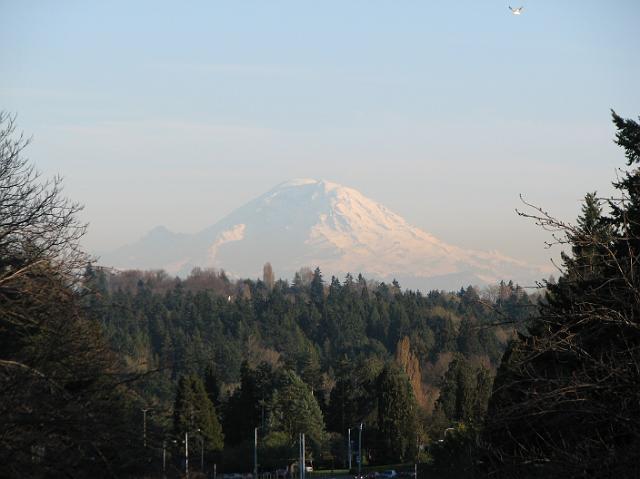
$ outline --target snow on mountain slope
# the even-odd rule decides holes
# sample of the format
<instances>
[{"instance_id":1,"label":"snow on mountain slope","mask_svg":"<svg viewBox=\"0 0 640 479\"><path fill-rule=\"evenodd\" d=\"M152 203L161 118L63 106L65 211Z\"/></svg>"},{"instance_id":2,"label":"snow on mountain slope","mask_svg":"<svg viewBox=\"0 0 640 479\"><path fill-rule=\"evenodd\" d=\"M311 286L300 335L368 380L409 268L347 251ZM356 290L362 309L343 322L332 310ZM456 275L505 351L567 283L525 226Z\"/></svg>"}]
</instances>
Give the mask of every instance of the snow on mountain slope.
<instances>
[{"instance_id":1,"label":"snow on mountain slope","mask_svg":"<svg viewBox=\"0 0 640 479\"><path fill-rule=\"evenodd\" d=\"M103 263L122 268L163 268L174 274L187 274L194 266L223 268L237 277L258 277L265 262L270 261L278 276L291 278L302 266L319 267L327 275L343 275L348 272L382 280L400 278L403 286L424 289L428 287L450 288L470 284L486 283L503 279L530 282L545 275L541 270L495 252L468 250L447 244L428 233L407 223L403 218L353 189L327 181L308 179L294 179L281 184L239 208L217 223L194 235L178 235L158 227L135 244L124 247L103 259Z\"/></svg>"}]
</instances>

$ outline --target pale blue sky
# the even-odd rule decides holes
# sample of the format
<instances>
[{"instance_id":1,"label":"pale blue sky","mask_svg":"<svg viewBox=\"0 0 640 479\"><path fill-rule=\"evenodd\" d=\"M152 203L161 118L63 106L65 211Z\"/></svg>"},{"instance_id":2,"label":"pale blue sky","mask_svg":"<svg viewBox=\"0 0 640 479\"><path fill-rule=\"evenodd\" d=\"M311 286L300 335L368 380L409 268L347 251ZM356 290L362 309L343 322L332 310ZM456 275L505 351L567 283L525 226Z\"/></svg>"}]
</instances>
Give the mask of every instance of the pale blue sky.
<instances>
[{"instance_id":1,"label":"pale blue sky","mask_svg":"<svg viewBox=\"0 0 640 479\"><path fill-rule=\"evenodd\" d=\"M525 12L519 18L508 13L509 0L411 1L340 0L294 1L243 0L188 2L138 1L0 1L0 108L19 114L19 127L35 137L28 154L45 174L63 174L68 195L87 206L82 216L91 223L85 246L93 251L107 250L132 241L160 223L175 231L194 232L211 224L250 199L291 177L323 178L354 187L428 231L455 245L498 250L522 259L543 262L552 255L542 247L546 235L514 214L519 192L566 219L573 220L584 192L596 189L607 194L617 166L623 166L623 156L613 144L609 107L628 117L640 115L640 1L524 0Z\"/></svg>"}]
</instances>

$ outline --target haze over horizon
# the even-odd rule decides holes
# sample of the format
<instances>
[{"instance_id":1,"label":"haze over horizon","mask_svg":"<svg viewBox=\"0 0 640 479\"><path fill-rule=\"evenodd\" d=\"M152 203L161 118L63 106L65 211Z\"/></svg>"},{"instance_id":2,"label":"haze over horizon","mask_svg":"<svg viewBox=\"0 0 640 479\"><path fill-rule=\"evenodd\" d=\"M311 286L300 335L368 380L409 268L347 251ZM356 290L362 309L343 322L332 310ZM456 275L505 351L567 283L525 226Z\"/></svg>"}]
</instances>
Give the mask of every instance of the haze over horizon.
<instances>
[{"instance_id":1,"label":"haze over horizon","mask_svg":"<svg viewBox=\"0 0 640 479\"><path fill-rule=\"evenodd\" d=\"M193 235L172 232L164 227L154 228L138 241L109 253L99 259L98 265L119 269L164 270L169 274L185 277L195 268L224 270L231 278L262 278L262 265L269 261L277 278L292 280L301 267L313 270L318 266L325 276L343 278L350 272L354 277L363 274L367 279L389 282L399 279L401 286L428 291L433 289L456 290L469 284L481 286L511 280L523 286L531 286L554 271L511 258L494 251L460 248L412 225L399 215L354 189L336 183L306 178L297 178L280 184L238 208L217 223L208 225Z\"/></svg>"},{"instance_id":2,"label":"haze over horizon","mask_svg":"<svg viewBox=\"0 0 640 479\"><path fill-rule=\"evenodd\" d=\"M479 2L467 1L424 4L362 1L303 4L296 2L196 2L180 8L169 2L54 3L0 1L3 74L0 78L0 108L18 113L18 127L35 138L26 153L46 177L57 173L65 176L65 194L86 206L82 217L91 224L84 244L88 250L101 253L135 241L158 224L177 232L192 233L225 217L229 212L279 183L295 177L321 178L352 187L406 218L408 222L448 242L466 248L492 250L539 265L559 253L543 248L548 235L515 214L519 194L572 222L585 193L596 187L601 195L611 195L610 182L624 155L614 144L609 108L628 118L640 113L640 91L634 86L640 73L638 62L640 3L628 0L609 4L597 1L527 1L523 15L514 18L503 1Z\"/></svg>"}]
</instances>

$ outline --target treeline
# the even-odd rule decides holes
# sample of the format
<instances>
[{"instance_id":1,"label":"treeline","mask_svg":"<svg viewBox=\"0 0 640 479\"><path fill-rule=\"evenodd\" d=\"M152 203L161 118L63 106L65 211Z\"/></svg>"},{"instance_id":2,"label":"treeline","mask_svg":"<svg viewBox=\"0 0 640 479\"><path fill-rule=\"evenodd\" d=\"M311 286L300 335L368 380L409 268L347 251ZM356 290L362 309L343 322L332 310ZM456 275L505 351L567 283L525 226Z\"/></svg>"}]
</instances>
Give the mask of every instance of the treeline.
<instances>
[{"instance_id":1,"label":"treeline","mask_svg":"<svg viewBox=\"0 0 640 479\"><path fill-rule=\"evenodd\" d=\"M176 412L176 384L198 380L207 391L221 433L208 437L212 457L224 468L247 468L255 427L260 427L261 444L269 445L263 467L281 465L294 458L297 433L305 432L313 447L311 456L319 464L343 467L348 461L345 448L347 430L363 423L366 428L363 459L367 464L416 460L419 448L440 437L454 421L479 421L486 408L492 377L509 339L514 335L513 324L502 325L507 317L522 323L533 311L533 301L521 287L505 282L480 292L471 286L454 293L403 291L397 281L389 285L365 280L362 276L324 281L321 271L300 270L291 283L273 280L271 265L266 265L263 280L230 281L223 272L196 270L186 279L170 278L162 272L111 272L102 268L88 267L84 282L92 292L88 306L102 326L113 347L135 372L157 371L136 385L140 395L153 408L156 434L180 437L189 429L206 429L201 421L172 423L166 418ZM209 410L209 403L189 405L193 411Z\"/></svg>"}]
</instances>

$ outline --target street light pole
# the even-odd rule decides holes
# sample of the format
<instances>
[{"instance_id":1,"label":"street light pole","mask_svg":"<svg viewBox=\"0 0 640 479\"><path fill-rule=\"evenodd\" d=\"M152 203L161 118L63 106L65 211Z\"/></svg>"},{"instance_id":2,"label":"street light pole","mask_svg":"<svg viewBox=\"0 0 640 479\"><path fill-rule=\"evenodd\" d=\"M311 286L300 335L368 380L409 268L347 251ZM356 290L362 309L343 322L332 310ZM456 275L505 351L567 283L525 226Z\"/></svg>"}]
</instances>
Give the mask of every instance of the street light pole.
<instances>
[{"instance_id":1,"label":"street light pole","mask_svg":"<svg viewBox=\"0 0 640 479\"><path fill-rule=\"evenodd\" d=\"M305 460L304 437L304 433L299 433L299 479L304 479L305 471Z\"/></svg>"},{"instance_id":2,"label":"street light pole","mask_svg":"<svg viewBox=\"0 0 640 479\"><path fill-rule=\"evenodd\" d=\"M258 427L255 427L254 430L254 472L253 479L257 479L258 471L257 447L258 439Z\"/></svg>"},{"instance_id":3,"label":"street light pole","mask_svg":"<svg viewBox=\"0 0 640 479\"><path fill-rule=\"evenodd\" d=\"M302 433L302 479L305 479L306 473L306 461L305 440L305 433Z\"/></svg>"},{"instance_id":4,"label":"street light pole","mask_svg":"<svg viewBox=\"0 0 640 479\"><path fill-rule=\"evenodd\" d=\"M185 474L187 478L189 476L188 463L188 432L189 431L185 432Z\"/></svg>"},{"instance_id":5,"label":"street light pole","mask_svg":"<svg viewBox=\"0 0 640 479\"><path fill-rule=\"evenodd\" d=\"M163 440L163 477L165 477L166 469L166 440Z\"/></svg>"},{"instance_id":6,"label":"street light pole","mask_svg":"<svg viewBox=\"0 0 640 479\"><path fill-rule=\"evenodd\" d=\"M350 431L351 433L351 428L348 428L348 467L349 471L351 470L352 466L352 459L351 442L351 438Z\"/></svg>"},{"instance_id":7,"label":"street light pole","mask_svg":"<svg viewBox=\"0 0 640 479\"><path fill-rule=\"evenodd\" d=\"M359 442L358 463L358 474L359 478L357 479L360 479L361 474L362 458L362 435L363 423L360 423L359 428Z\"/></svg>"},{"instance_id":8,"label":"street light pole","mask_svg":"<svg viewBox=\"0 0 640 479\"><path fill-rule=\"evenodd\" d=\"M302 435L303 434L299 433L299 455L298 459L299 473L299 479L303 479L302 478L301 460L302 452L301 454L302 448L302 440L301 442Z\"/></svg>"}]
</instances>

